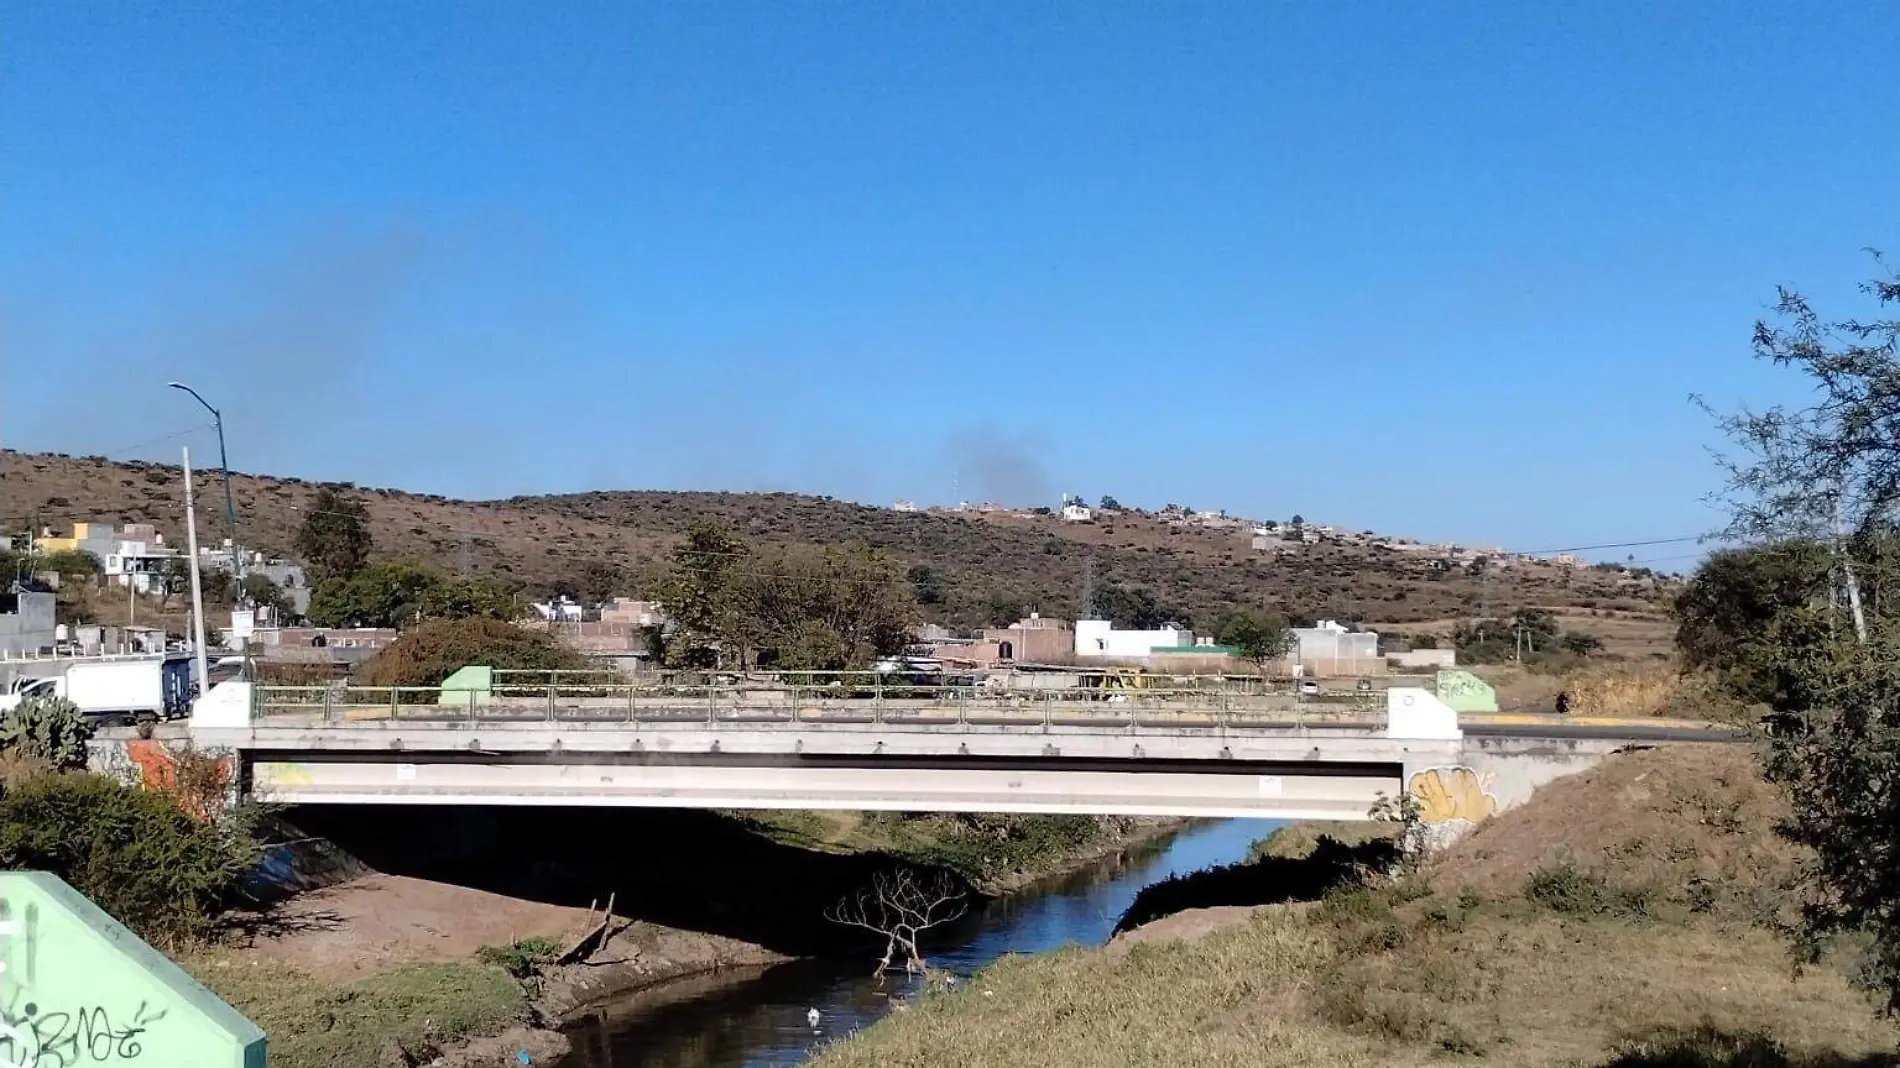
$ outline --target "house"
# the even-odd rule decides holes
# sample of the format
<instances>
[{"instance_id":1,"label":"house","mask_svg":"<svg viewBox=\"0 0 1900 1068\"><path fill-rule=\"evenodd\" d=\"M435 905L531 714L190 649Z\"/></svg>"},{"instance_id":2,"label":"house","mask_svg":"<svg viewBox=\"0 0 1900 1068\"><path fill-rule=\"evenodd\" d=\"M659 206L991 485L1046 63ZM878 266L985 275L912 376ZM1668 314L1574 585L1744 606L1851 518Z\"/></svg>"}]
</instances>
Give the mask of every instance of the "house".
<instances>
[{"instance_id":1,"label":"house","mask_svg":"<svg viewBox=\"0 0 1900 1068\"><path fill-rule=\"evenodd\" d=\"M1170 623L1153 630L1116 630L1108 620L1078 620L1074 627L1074 654L1078 659L1093 658L1112 658L1139 659L1196 645L1194 632Z\"/></svg>"},{"instance_id":2,"label":"house","mask_svg":"<svg viewBox=\"0 0 1900 1068\"><path fill-rule=\"evenodd\" d=\"M1021 663L1047 664L1068 662L1073 656L1074 640L1068 622L1032 614L1006 627L982 629L973 639L958 639L945 636L925 643L941 660L988 667Z\"/></svg>"},{"instance_id":3,"label":"house","mask_svg":"<svg viewBox=\"0 0 1900 1068\"><path fill-rule=\"evenodd\" d=\"M582 605L565 596L545 602L532 603L531 607L543 622L574 623L581 622L584 614L584 609Z\"/></svg>"},{"instance_id":4,"label":"house","mask_svg":"<svg viewBox=\"0 0 1900 1068\"><path fill-rule=\"evenodd\" d=\"M602 606L600 612L600 620L603 624L624 626L637 630L663 626L668 618L659 602L617 597Z\"/></svg>"},{"instance_id":5,"label":"house","mask_svg":"<svg viewBox=\"0 0 1900 1068\"><path fill-rule=\"evenodd\" d=\"M1093 521L1093 515L1090 508L1080 503L1071 503L1063 506L1060 513L1063 521L1068 522L1075 522L1088 523Z\"/></svg>"},{"instance_id":6,"label":"house","mask_svg":"<svg viewBox=\"0 0 1900 1068\"><path fill-rule=\"evenodd\" d=\"M893 512L908 513L913 513L918 511L918 506L912 501L899 499L892 506Z\"/></svg>"}]
</instances>

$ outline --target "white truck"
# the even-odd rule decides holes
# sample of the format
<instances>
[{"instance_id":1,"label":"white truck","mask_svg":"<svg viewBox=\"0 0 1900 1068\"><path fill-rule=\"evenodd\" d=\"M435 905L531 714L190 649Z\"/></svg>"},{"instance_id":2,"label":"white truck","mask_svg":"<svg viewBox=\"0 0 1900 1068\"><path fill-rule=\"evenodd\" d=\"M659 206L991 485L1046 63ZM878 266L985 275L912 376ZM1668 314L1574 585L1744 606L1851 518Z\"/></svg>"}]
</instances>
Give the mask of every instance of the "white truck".
<instances>
[{"instance_id":1,"label":"white truck","mask_svg":"<svg viewBox=\"0 0 1900 1068\"><path fill-rule=\"evenodd\" d=\"M6 694L0 696L0 714L29 697L54 695L73 702L87 717L113 722L135 722L148 719L167 719L188 714L194 694L193 664L188 656L123 661L71 662L62 675L14 678Z\"/></svg>"}]
</instances>

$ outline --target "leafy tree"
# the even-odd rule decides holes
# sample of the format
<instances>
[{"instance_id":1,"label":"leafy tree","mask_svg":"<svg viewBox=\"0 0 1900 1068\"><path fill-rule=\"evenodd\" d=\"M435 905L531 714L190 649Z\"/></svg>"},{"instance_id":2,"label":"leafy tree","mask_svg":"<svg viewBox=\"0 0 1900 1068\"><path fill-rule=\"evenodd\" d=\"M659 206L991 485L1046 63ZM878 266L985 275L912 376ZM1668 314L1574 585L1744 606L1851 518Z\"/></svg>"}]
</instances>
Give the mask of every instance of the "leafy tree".
<instances>
[{"instance_id":1,"label":"leafy tree","mask_svg":"<svg viewBox=\"0 0 1900 1068\"><path fill-rule=\"evenodd\" d=\"M1119 585L1107 585L1097 590L1095 610L1098 618L1103 618L1123 627L1136 630L1155 630L1168 623L1175 623L1185 626L1191 625L1191 620L1185 610L1161 604L1152 591L1144 587L1127 587Z\"/></svg>"},{"instance_id":2,"label":"leafy tree","mask_svg":"<svg viewBox=\"0 0 1900 1068\"><path fill-rule=\"evenodd\" d=\"M246 575L240 587L244 599L256 606L273 608L280 616L289 617L294 610L291 600L281 587L267 575L260 572L253 572Z\"/></svg>"},{"instance_id":3,"label":"leafy tree","mask_svg":"<svg viewBox=\"0 0 1900 1068\"><path fill-rule=\"evenodd\" d=\"M671 550L671 568L660 585L660 599L680 631L669 651L674 657L689 656L694 648L712 651L716 659L719 643L740 635L737 582L748 565L749 546L718 524L702 520L689 528L682 542Z\"/></svg>"},{"instance_id":4,"label":"leafy tree","mask_svg":"<svg viewBox=\"0 0 1900 1068\"><path fill-rule=\"evenodd\" d=\"M87 551L74 549L57 551L46 555L38 561L34 570L56 572L64 584L74 582L90 582L104 573L104 567L99 558Z\"/></svg>"},{"instance_id":5,"label":"leafy tree","mask_svg":"<svg viewBox=\"0 0 1900 1068\"><path fill-rule=\"evenodd\" d=\"M1755 324L1756 357L1806 374L1813 399L1806 405L1717 417L1740 451L1726 460L1730 536L1772 543L1805 542L1824 547L1826 598L1814 589L1811 550L1797 550L1794 559L1758 558L1743 576L1707 574L1682 644L1719 665L1738 655L1764 659L1763 677L1743 678L1749 692L1768 695L1775 713L1766 765L1771 777L1787 786L1795 814L1787 833L1814 851L1814 893L1804 913L1813 947L1835 932L1858 932L1869 943L1862 974L1884 993L1889 1010L1900 1010L1900 798L1892 770L1900 765L1900 608L1884 595L1900 491L1900 322L1891 311L1900 301L1900 278L1877 259L1881 274L1861 288L1875 305L1872 316L1824 322L1804 296L1781 289L1776 321ZM1759 626L1743 653L1729 634Z\"/></svg>"},{"instance_id":6,"label":"leafy tree","mask_svg":"<svg viewBox=\"0 0 1900 1068\"><path fill-rule=\"evenodd\" d=\"M1673 601L1677 624L1675 642L1686 668L1710 672L1730 694L1748 703L1780 703L1793 683L1780 672L1786 662L1782 656L1802 635L1824 630L1832 584L1830 550L1818 542L1801 540L1719 551L1705 559Z\"/></svg>"},{"instance_id":7,"label":"leafy tree","mask_svg":"<svg viewBox=\"0 0 1900 1068\"><path fill-rule=\"evenodd\" d=\"M507 620L518 615L516 598L488 580L455 578L418 563L399 561L380 561L367 565L351 578L328 577L313 588L308 614L314 624L329 627L397 627L431 619L479 617Z\"/></svg>"},{"instance_id":8,"label":"leafy tree","mask_svg":"<svg viewBox=\"0 0 1900 1068\"><path fill-rule=\"evenodd\" d=\"M1283 655L1292 643L1293 636L1282 616L1273 611L1236 610L1223 617L1216 631L1216 640L1221 644L1238 648L1249 659L1260 665Z\"/></svg>"},{"instance_id":9,"label":"leafy tree","mask_svg":"<svg viewBox=\"0 0 1900 1068\"><path fill-rule=\"evenodd\" d=\"M943 603L945 598L941 579L928 565L916 565L909 569L906 576L913 588L916 601L920 605L934 605Z\"/></svg>"},{"instance_id":10,"label":"leafy tree","mask_svg":"<svg viewBox=\"0 0 1900 1068\"><path fill-rule=\"evenodd\" d=\"M366 565L372 545L367 508L361 500L341 493L328 486L319 488L294 539L293 547L319 580L354 577Z\"/></svg>"},{"instance_id":11,"label":"leafy tree","mask_svg":"<svg viewBox=\"0 0 1900 1068\"><path fill-rule=\"evenodd\" d=\"M1116 498L1110 495L1104 495L1100 498L1099 505L1100 509L1106 511L1114 510L1117 511L1122 510L1123 506Z\"/></svg>"},{"instance_id":12,"label":"leafy tree","mask_svg":"<svg viewBox=\"0 0 1900 1068\"><path fill-rule=\"evenodd\" d=\"M484 665L500 669L573 670L585 668L588 662L581 654L556 642L549 634L489 618L471 617L430 621L407 632L363 664L360 674L365 686L439 686L449 675L467 665Z\"/></svg>"},{"instance_id":13,"label":"leafy tree","mask_svg":"<svg viewBox=\"0 0 1900 1068\"><path fill-rule=\"evenodd\" d=\"M917 590L890 556L864 546L754 549L717 526L699 525L673 553L673 569L662 583L662 598L679 629L666 643L666 653L677 663L725 660L803 670L834 670L868 665L876 656L899 652L908 642Z\"/></svg>"},{"instance_id":14,"label":"leafy tree","mask_svg":"<svg viewBox=\"0 0 1900 1068\"><path fill-rule=\"evenodd\" d=\"M1305 526L1305 519L1301 515L1296 513L1291 517L1289 525L1295 528L1299 528Z\"/></svg>"},{"instance_id":15,"label":"leafy tree","mask_svg":"<svg viewBox=\"0 0 1900 1068\"><path fill-rule=\"evenodd\" d=\"M1571 630L1563 633L1559 640L1560 647L1566 651L1581 656L1588 656L1602 650L1603 641L1595 635L1580 630Z\"/></svg>"}]
</instances>

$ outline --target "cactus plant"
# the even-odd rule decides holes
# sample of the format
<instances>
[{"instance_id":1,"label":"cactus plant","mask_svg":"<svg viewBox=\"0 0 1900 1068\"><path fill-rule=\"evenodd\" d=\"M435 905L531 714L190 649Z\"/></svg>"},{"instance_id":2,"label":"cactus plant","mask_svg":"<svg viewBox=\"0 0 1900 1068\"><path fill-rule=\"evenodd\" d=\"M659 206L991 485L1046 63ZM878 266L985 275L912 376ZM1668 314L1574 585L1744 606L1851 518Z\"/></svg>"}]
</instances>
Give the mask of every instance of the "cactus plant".
<instances>
[{"instance_id":1,"label":"cactus plant","mask_svg":"<svg viewBox=\"0 0 1900 1068\"><path fill-rule=\"evenodd\" d=\"M56 697L33 697L22 701L0 719L0 746L43 761L58 769L84 768L87 762L87 742L94 728L77 706L70 701Z\"/></svg>"}]
</instances>

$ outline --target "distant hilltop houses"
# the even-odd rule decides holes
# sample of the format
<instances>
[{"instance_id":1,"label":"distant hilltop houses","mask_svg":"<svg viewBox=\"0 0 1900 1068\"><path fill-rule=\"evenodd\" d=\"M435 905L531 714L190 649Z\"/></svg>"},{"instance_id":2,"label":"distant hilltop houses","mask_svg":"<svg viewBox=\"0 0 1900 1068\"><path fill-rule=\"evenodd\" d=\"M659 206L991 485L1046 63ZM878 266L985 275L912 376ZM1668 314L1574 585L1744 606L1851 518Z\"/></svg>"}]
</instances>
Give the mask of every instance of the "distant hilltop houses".
<instances>
[{"instance_id":1,"label":"distant hilltop houses","mask_svg":"<svg viewBox=\"0 0 1900 1068\"><path fill-rule=\"evenodd\" d=\"M1470 546L1449 542L1426 542L1367 529L1354 531L1330 524L1314 523L1297 514L1287 520L1260 520L1231 515L1224 510L1199 510L1171 503L1154 512L1124 506L1106 495L1094 507L1078 494L1065 494L1056 507L1012 507L992 502L962 501L950 506L932 505L926 507L906 498L893 502L892 511L903 513L930 512L1024 519L1053 518L1066 523L1094 523L1122 513L1154 517L1174 529L1195 528L1214 531L1231 531L1247 539L1252 551L1278 554L1324 543L1360 548L1375 552L1413 555L1446 566L1508 567L1518 564L1569 567L1582 566L1582 560L1570 553L1533 555L1511 552L1496 546Z\"/></svg>"}]
</instances>

